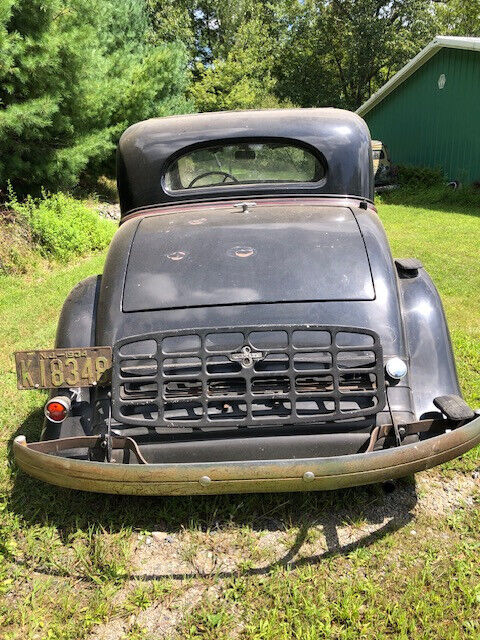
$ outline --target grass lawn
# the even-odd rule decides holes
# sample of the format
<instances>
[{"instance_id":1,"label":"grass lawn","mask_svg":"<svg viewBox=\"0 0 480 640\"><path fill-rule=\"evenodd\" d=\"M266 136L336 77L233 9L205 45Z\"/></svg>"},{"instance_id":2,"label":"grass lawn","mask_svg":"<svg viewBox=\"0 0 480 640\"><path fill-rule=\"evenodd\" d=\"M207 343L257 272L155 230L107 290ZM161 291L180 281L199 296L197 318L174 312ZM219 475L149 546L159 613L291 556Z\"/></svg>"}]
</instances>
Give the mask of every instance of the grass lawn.
<instances>
[{"instance_id":1,"label":"grass lawn","mask_svg":"<svg viewBox=\"0 0 480 640\"><path fill-rule=\"evenodd\" d=\"M223 496L188 498L136 498L82 494L47 486L16 471L9 448L13 436L23 432L29 440L39 438L44 393L17 392L11 351L52 345L59 309L68 291L79 279L101 271L104 253L66 267L38 268L32 276L0 278L0 319L2 330L0 357L0 432L3 444L0 460L0 638L5 639L144 639L148 638L286 640L414 638L429 639L480 638L480 529L479 449L452 463L401 482L392 494L377 486L314 494L278 494L262 496ZM397 257L420 257L439 287L449 319L462 387L471 406L480 406L480 213L383 204L378 207Z\"/></svg>"}]
</instances>

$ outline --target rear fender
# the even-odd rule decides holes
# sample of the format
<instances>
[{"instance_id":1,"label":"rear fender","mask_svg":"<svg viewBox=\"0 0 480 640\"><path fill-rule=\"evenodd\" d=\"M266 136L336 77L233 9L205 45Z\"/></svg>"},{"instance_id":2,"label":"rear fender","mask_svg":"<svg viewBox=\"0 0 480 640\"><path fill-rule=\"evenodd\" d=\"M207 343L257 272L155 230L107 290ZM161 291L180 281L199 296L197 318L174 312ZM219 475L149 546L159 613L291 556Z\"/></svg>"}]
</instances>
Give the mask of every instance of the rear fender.
<instances>
[{"instance_id":1,"label":"rear fender","mask_svg":"<svg viewBox=\"0 0 480 640\"><path fill-rule=\"evenodd\" d=\"M420 268L414 275L400 275L399 280L403 317L406 334L410 365L410 379L416 416L420 419L438 416L438 410L433 404L433 398L444 395L461 395L457 375L452 347L445 314L439 294L432 280L424 268Z\"/></svg>"},{"instance_id":2,"label":"rear fender","mask_svg":"<svg viewBox=\"0 0 480 640\"><path fill-rule=\"evenodd\" d=\"M97 303L101 280L101 275L95 275L84 279L73 288L66 299L61 312L57 328L55 348L69 348L95 346L95 320ZM71 414L60 424L45 420L41 438L47 440L63 437L91 435L91 390L86 388L80 390L80 396L72 402ZM68 389L56 389L51 392L50 397L57 395L71 395Z\"/></svg>"},{"instance_id":3,"label":"rear fender","mask_svg":"<svg viewBox=\"0 0 480 640\"><path fill-rule=\"evenodd\" d=\"M74 287L66 299L62 309L58 324L55 345L56 348L70 348L77 347L94 346L95 334L95 319L97 303L101 280L101 275L94 275L83 280Z\"/></svg>"}]
</instances>

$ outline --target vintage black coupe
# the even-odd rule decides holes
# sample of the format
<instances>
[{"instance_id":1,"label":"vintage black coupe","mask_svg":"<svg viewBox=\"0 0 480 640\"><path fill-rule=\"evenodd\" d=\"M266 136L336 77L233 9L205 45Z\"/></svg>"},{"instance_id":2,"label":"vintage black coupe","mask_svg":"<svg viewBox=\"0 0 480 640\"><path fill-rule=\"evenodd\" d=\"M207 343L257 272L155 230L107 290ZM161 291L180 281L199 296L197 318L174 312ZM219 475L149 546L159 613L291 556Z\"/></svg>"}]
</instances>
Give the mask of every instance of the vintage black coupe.
<instances>
[{"instance_id":1,"label":"vintage black coupe","mask_svg":"<svg viewBox=\"0 0 480 640\"><path fill-rule=\"evenodd\" d=\"M118 150L118 185L122 216L102 273L79 283L65 300L54 349L16 354L19 389L53 388L45 408L46 418L40 442L28 444L22 435L13 441L17 464L33 477L62 486L92 491L133 494L202 494L330 489L389 480L416 472L461 455L480 441L480 419L461 398L448 330L438 292L418 259L393 259L373 202L372 147L365 121L350 112L332 109L293 109L175 116L138 123L122 134Z\"/></svg>"}]
</instances>

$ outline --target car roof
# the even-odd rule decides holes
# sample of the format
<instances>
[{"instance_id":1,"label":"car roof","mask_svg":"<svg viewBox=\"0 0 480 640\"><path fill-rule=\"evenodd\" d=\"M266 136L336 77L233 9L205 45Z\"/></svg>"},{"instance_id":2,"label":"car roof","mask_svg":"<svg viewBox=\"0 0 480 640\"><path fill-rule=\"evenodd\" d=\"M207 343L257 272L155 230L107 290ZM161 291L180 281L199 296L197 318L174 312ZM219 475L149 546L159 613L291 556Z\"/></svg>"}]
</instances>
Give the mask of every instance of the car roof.
<instances>
[{"instance_id":1,"label":"car roof","mask_svg":"<svg viewBox=\"0 0 480 640\"><path fill-rule=\"evenodd\" d=\"M364 121L352 112L330 108L310 109L285 109L205 113L155 118L138 123L126 129L119 142L117 157L117 176L122 215L140 208L183 201L198 201L217 198L283 195L351 195L373 200L373 182L371 174L371 143L368 129ZM322 159L326 167L326 177L317 183L303 184L295 183L234 185L199 188L192 191L169 193L163 183L163 176L171 161L189 150L217 142L249 141L251 140L270 140L283 141L309 148Z\"/></svg>"}]
</instances>

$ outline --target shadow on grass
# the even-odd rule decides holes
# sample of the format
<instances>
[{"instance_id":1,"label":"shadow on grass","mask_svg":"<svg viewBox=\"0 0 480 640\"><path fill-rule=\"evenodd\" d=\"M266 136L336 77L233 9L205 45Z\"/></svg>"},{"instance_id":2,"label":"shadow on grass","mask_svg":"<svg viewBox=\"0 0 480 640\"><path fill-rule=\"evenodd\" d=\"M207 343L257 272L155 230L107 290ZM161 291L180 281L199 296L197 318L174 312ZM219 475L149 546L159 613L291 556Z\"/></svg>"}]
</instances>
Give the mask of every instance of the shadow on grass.
<instances>
[{"instance_id":1,"label":"shadow on grass","mask_svg":"<svg viewBox=\"0 0 480 640\"><path fill-rule=\"evenodd\" d=\"M397 481L393 491L387 491L381 484L326 492L163 497L128 496L96 494L59 488L31 478L16 468L10 451L13 479L13 487L8 500L9 509L20 516L25 526L53 525L64 543L69 544L78 530L98 532L117 533L123 530L142 531L160 531L173 535L186 530L214 532L226 532L234 527L247 527L256 532L286 531L291 528L297 529L296 538L285 556L268 566L241 571L242 575L264 574L279 566L293 567L316 563L331 556L350 553L357 549L367 547L384 536L400 529L412 521L414 508L417 502L415 482L412 478ZM321 526L328 551L313 556L294 559L308 538L310 528ZM31 414L12 438L22 432L30 441L38 439L41 410ZM351 524L354 530L359 522L358 530L368 532L358 540L343 545L340 540L339 529ZM201 576L200 572L134 575L135 579L147 581L167 577L178 579ZM220 577L236 576L238 571L216 573Z\"/></svg>"}]
</instances>

